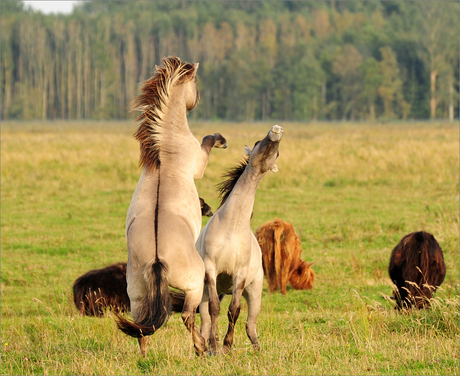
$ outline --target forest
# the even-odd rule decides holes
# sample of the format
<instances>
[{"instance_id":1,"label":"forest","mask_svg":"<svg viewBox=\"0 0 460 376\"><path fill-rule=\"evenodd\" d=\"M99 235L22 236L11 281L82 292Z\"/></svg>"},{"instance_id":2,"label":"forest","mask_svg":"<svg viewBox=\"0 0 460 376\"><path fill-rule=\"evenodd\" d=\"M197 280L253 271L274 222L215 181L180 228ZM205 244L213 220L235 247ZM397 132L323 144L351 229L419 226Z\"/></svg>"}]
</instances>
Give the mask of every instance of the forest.
<instances>
[{"instance_id":1,"label":"forest","mask_svg":"<svg viewBox=\"0 0 460 376\"><path fill-rule=\"evenodd\" d=\"M201 103L190 115L192 119L209 120L252 121L262 120L329 121L343 120L360 121L422 119L456 119L459 115L459 1L206 1L88 1L77 5L71 14L46 15L29 9L21 1L1 1L1 119L29 120L34 119L131 119L130 103L138 93L140 83L152 75L156 64L160 65L164 56L175 55L186 61L199 62L198 85L201 96Z\"/></svg>"}]
</instances>

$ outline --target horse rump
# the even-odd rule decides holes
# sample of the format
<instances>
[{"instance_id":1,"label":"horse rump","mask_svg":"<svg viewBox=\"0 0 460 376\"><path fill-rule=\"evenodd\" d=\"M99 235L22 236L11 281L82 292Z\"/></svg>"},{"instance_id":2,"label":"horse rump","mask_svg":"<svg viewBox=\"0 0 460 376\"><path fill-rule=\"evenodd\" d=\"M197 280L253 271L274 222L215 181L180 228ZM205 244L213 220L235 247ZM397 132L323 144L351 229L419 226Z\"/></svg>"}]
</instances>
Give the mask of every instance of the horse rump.
<instances>
[{"instance_id":1,"label":"horse rump","mask_svg":"<svg viewBox=\"0 0 460 376\"><path fill-rule=\"evenodd\" d=\"M315 274L311 266L314 263L308 263L300 259L302 251L300 239L295 232L293 226L289 223L277 218L273 221L268 221L258 228L255 235L260 246L262 254L262 262L264 273L268 283L270 293L275 292L279 288L282 294L287 294L287 283L289 282L294 289L312 289L313 285Z\"/></svg>"},{"instance_id":2,"label":"horse rump","mask_svg":"<svg viewBox=\"0 0 460 376\"><path fill-rule=\"evenodd\" d=\"M74 302L76 307L82 315L102 317L106 309L111 309L115 312L125 312L129 311L130 303L127 292L126 273L126 263L117 263L101 269L92 270L79 277L74 283L73 288Z\"/></svg>"},{"instance_id":3,"label":"horse rump","mask_svg":"<svg viewBox=\"0 0 460 376\"><path fill-rule=\"evenodd\" d=\"M141 338L145 336L151 335L163 325L166 323L171 313L171 299L167 277L167 265L158 260L154 262L147 264L144 273L144 277L148 285L147 292L140 305L139 315L135 321L128 320L115 311L116 320L118 328L126 334L136 338Z\"/></svg>"},{"instance_id":4,"label":"horse rump","mask_svg":"<svg viewBox=\"0 0 460 376\"><path fill-rule=\"evenodd\" d=\"M439 287L445 278L446 268L443 257L443 252L433 235L424 231L419 231L408 234L404 236L391 253L390 261L388 270L391 280L395 283L394 298L397 303L397 308L412 307L423 308L430 305L429 301L432 297L433 292Z\"/></svg>"}]
</instances>

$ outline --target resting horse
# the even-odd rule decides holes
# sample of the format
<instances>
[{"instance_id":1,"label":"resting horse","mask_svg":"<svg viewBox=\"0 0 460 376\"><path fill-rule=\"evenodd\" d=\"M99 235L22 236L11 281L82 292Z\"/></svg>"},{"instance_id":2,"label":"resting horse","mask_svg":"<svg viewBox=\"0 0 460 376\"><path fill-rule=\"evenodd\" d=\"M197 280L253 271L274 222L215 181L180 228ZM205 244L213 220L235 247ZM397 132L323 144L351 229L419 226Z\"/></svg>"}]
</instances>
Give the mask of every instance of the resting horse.
<instances>
[{"instance_id":1,"label":"resting horse","mask_svg":"<svg viewBox=\"0 0 460 376\"><path fill-rule=\"evenodd\" d=\"M140 164L143 170L127 213L126 232L128 253L127 276L127 290L134 322L117 314L117 326L126 334L138 338L141 354L146 355L146 336L152 335L169 317L171 306L168 285L185 292L185 301L182 316L185 326L191 333L196 353L200 355L206 351L206 345L195 324L196 309L201 300L204 282L204 264L195 247L201 227L200 201L194 181L203 176L212 147L226 148L225 139L218 133L204 137L201 146L189 130L186 113L195 108L199 100L199 94L196 88L196 72L199 65L183 62L178 58L170 57L163 60L164 66L156 66L154 75L144 83L141 94L134 103L134 108L142 112L137 119L139 123L135 136L140 142Z\"/></svg>"},{"instance_id":2,"label":"resting horse","mask_svg":"<svg viewBox=\"0 0 460 376\"><path fill-rule=\"evenodd\" d=\"M263 280L262 260L260 246L251 230L250 226L256 191L259 183L269 170L276 172L277 168L275 162L279 154L278 149L283 131L282 127L274 125L264 139L256 143L253 150L246 146L245 151L248 156L241 164L230 170L227 174L228 179L219 185L221 204L201 233L197 241L196 246L204 262L205 268L205 287L202 301L200 305L201 325L201 333L204 338L209 338L209 344L211 352L217 352L217 321L220 309L219 293L233 294L228 313L229 325L224 341L224 350L229 350L233 344L234 327L240 312L241 295L244 296L248 304L248 317L246 327L247 334L255 349L259 349L256 327L256 321L260 310Z\"/></svg>"}]
</instances>

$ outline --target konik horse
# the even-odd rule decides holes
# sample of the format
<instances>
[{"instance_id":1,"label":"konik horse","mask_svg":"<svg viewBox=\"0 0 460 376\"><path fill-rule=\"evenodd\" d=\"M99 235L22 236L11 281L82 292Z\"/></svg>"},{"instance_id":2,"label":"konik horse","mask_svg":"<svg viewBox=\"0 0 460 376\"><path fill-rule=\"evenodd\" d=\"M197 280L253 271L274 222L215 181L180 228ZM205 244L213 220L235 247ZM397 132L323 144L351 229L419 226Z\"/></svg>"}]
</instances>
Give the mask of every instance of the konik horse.
<instances>
[{"instance_id":1,"label":"konik horse","mask_svg":"<svg viewBox=\"0 0 460 376\"><path fill-rule=\"evenodd\" d=\"M127 213L126 232L128 253L127 276L127 290L134 322L116 313L118 327L126 334L138 338L141 354L146 355L146 339L162 326L169 316L171 308L169 285L185 292L185 301L182 316L185 326L191 333L196 353L200 355L207 351L206 344L195 323L196 309L201 300L204 283L204 264L195 247L202 223L199 198L194 180L202 178L212 147L226 148L226 140L218 133L204 137L201 146L190 131L187 120L187 112L195 108L199 100L199 94L196 87L196 72L199 65L183 62L174 56L163 60L163 66L156 66L154 75L143 84L142 93L135 102L133 108L141 112L137 119L138 127L134 135L140 143L140 164L143 170Z\"/></svg>"},{"instance_id":2,"label":"konik horse","mask_svg":"<svg viewBox=\"0 0 460 376\"><path fill-rule=\"evenodd\" d=\"M234 327L240 312L241 295L244 296L248 304L248 317L246 327L246 332L255 349L259 349L256 327L256 321L260 310L263 280L262 260L260 247L250 227L256 191L259 183L269 170L276 172L277 168L275 162L279 154L278 149L283 131L282 127L275 124L263 140L257 142L252 150L246 146L245 151L248 156L241 164L232 169L226 174L227 180L220 184L220 190L221 204L201 233L197 241L196 246L204 262L205 268L205 287L202 301L200 305L201 325L201 333L204 338L208 338L211 352L215 353L217 349L217 320L220 310L219 293L233 294L228 313L229 325L224 341L224 348L227 352L232 347L234 332Z\"/></svg>"}]
</instances>

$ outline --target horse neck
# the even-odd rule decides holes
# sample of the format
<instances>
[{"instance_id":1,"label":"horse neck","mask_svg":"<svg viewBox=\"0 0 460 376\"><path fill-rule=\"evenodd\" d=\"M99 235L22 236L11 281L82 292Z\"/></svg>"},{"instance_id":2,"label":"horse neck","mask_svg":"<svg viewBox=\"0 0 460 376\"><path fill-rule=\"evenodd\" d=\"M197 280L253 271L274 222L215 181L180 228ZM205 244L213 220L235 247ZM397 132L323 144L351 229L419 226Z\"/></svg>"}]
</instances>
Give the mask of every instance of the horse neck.
<instances>
[{"instance_id":1,"label":"horse neck","mask_svg":"<svg viewBox=\"0 0 460 376\"><path fill-rule=\"evenodd\" d=\"M184 89L185 85L180 85L172 88L170 92L167 107L162 117L163 129L163 134L168 137L174 137L175 135L179 135L184 132L187 134L190 133L187 120L187 115L185 93Z\"/></svg>"},{"instance_id":2,"label":"horse neck","mask_svg":"<svg viewBox=\"0 0 460 376\"><path fill-rule=\"evenodd\" d=\"M160 153L162 165L175 168L180 168L184 163L184 168L188 170L189 166L188 160L193 158L189 155L190 151L190 142L194 140L197 142L190 131L188 124L187 117L186 103L183 89L184 85L172 88L166 108L162 117L162 124L161 147ZM171 162L174 166L168 166Z\"/></svg>"},{"instance_id":3,"label":"horse neck","mask_svg":"<svg viewBox=\"0 0 460 376\"><path fill-rule=\"evenodd\" d=\"M241 176L232 191L222 208L222 214L223 220L229 220L235 224L245 226L249 225L253 210L255 198L255 196L258 186L264 175L257 175L252 172L250 168L247 168Z\"/></svg>"}]
</instances>

